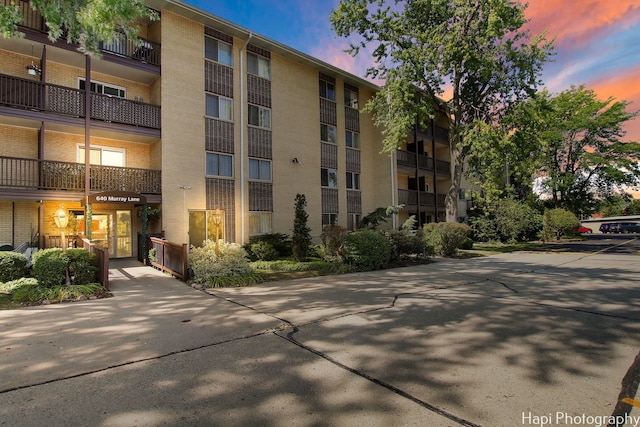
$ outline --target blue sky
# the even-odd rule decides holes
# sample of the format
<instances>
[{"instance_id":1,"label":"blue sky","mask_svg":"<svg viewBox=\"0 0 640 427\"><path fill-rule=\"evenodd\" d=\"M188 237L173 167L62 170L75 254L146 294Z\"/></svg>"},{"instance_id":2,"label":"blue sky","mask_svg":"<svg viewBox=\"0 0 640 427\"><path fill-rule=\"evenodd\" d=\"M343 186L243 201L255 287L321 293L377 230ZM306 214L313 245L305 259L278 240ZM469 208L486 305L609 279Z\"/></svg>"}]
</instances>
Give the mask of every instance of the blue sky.
<instances>
[{"instance_id":1,"label":"blue sky","mask_svg":"<svg viewBox=\"0 0 640 427\"><path fill-rule=\"evenodd\" d=\"M567 89L572 85L584 85L593 90L603 99L611 97L632 102L630 109L640 111L640 0L529 0L527 15L530 19L529 28L534 35L546 30L549 36L556 38L556 53L554 61L546 65L543 78L546 88L555 93ZM329 14L338 5L339 0L227 0L215 2L199 0L185 0L190 4L254 32L313 56L363 78L370 59L363 57L352 58L342 51L348 47L346 40L336 37L329 24ZM640 117L626 125L627 140L640 141Z\"/></svg>"}]
</instances>

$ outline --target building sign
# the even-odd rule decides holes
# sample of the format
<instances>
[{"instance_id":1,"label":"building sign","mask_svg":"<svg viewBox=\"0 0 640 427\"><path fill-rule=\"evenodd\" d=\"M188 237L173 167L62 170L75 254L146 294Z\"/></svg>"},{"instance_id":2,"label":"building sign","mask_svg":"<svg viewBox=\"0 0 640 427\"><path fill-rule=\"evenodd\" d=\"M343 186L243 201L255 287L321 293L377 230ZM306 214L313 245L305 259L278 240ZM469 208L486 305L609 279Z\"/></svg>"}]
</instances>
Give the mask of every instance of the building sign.
<instances>
[{"instance_id":1,"label":"building sign","mask_svg":"<svg viewBox=\"0 0 640 427\"><path fill-rule=\"evenodd\" d=\"M105 192L97 193L89 195L89 203L108 203L131 204L147 204L146 197L137 193L121 191L109 191Z\"/></svg>"}]
</instances>

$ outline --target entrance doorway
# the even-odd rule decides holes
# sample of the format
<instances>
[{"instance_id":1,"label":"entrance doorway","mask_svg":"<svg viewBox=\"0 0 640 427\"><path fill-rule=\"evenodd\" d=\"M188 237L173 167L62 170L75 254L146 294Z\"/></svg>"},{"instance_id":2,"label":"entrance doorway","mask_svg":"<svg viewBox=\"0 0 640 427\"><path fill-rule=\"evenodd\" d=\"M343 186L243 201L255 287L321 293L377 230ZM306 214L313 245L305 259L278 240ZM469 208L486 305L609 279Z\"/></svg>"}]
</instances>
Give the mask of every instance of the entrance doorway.
<instances>
[{"instance_id":1,"label":"entrance doorway","mask_svg":"<svg viewBox=\"0 0 640 427\"><path fill-rule=\"evenodd\" d=\"M92 240L99 243L103 247L108 248L110 258L123 258L132 256L132 235L131 210L117 210L100 213L94 213L92 216ZM84 214L77 215L79 233L85 234L85 221Z\"/></svg>"}]
</instances>

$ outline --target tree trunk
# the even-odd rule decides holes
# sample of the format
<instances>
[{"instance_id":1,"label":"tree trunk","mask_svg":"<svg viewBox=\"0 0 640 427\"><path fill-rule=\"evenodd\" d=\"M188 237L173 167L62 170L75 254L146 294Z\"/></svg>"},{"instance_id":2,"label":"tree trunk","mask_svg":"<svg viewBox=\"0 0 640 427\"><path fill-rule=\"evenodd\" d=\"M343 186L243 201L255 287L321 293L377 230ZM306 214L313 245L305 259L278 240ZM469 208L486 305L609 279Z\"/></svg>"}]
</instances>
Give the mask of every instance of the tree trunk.
<instances>
[{"instance_id":1,"label":"tree trunk","mask_svg":"<svg viewBox=\"0 0 640 427\"><path fill-rule=\"evenodd\" d=\"M451 152L452 156L452 167L453 171L451 184L446 197L446 222L457 222L458 216L458 197L463 171L463 167L464 159L462 154L459 149L453 148L459 144L452 144L452 148Z\"/></svg>"}]
</instances>

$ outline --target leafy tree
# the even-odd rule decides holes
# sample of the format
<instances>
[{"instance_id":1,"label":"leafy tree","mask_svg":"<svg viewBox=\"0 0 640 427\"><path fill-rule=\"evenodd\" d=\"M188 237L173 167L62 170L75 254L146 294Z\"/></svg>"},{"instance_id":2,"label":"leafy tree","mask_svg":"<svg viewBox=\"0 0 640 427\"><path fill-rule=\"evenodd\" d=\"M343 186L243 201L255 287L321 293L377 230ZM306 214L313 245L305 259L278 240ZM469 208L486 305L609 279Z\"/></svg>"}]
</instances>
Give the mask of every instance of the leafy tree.
<instances>
[{"instance_id":1,"label":"leafy tree","mask_svg":"<svg viewBox=\"0 0 640 427\"><path fill-rule=\"evenodd\" d=\"M601 201L600 208L602 213L605 217L618 216L624 215L625 210L631 198L630 195L626 194L622 195L618 194L614 194L606 197L605 199Z\"/></svg>"},{"instance_id":2,"label":"leafy tree","mask_svg":"<svg viewBox=\"0 0 640 427\"><path fill-rule=\"evenodd\" d=\"M640 184L640 144L620 140L626 134L622 128L624 123L636 117L638 113L626 111L629 103L625 101L615 101L612 97L600 101L593 90L573 86L556 96L545 90L522 105L521 124L513 135L515 146L522 144L527 147L526 152L536 153L529 163L533 169L529 171L533 178L537 176L542 188L549 196L553 207L567 209L578 215L591 213L596 207L595 197L610 194L613 189Z\"/></svg>"},{"instance_id":3,"label":"leafy tree","mask_svg":"<svg viewBox=\"0 0 640 427\"><path fill-rule=\"evenodd\" d=\"M292 239L292 246L294 259L297 261L304 261L308 256L311 244L311 238L310 233L311 229L307 225L308 215L305 209L307 204L305 195L301 194L297 194L295 198L295 214Z\"/></svg>"},{"instance_id":4,"label":"leafy tree","mask_svg":"<svg viewBox=\"0 0 640 427\"><path fill-rule=\"evenodd\" d=\"M558 240L564 235L570 232L577 227L580 226L580 222L575 215L571 212L561 208L554 209L548 210L544 213L543 240L548 241L554 237Z\"/></svg>"},{"instance_id":5,"label":"leafy tree","mask_svg":"<svg viewBox=\"0 0 640 427\"><path fill-rule=\"evenodd\" d=\"M350 53L355 56L361 48L372 47L375 65L368 69L367 76L385 79L385 86L365 105L365 110L373 113L374 121L384 129L383 151L394 152L415 126L424 127L436 114L436 110L443 110L448 121L454 174L446 201L447 221L455 221L457 217L457 196L463 171L463 166L470 147L467 136L480 122L494 123L507 111L512 103L533 94L544 62L549 58L552 48L544 35L533 38L522 27L526 22L523 3L506 0L458 0L396 1L387 3L377 0L342 0L331 16L332 26L339 36L359 35L360 41L351 43ZM447 89L451 89L451 96L443 102L441 98Z\"/></svg>"},{"instance_id":6,"label":"leafy tree","mask_svg":"<svg viewBox=\"0 0 640 427\"><path fill-rule=\"evenodd\" d=\"M386 222L388 218L398 213L403 209L404 205L396 205L398 206L379 207L362 218L358 225L358 229L368 228L369 229L376 229L381 223Z\"/></svg>"},{"instance_id":7,"label":"leafy tree","mask_svg":"<svg viewBox=\"0 0 640 427\"><path fill-rule=\"evenodd\" d=\"M634 199L630 201L630 202L624 210L623 214L628 215L640 215L640 199Z\"/></svg>"},{"instance_id":8,"label":"leafy tree","mask_svg":"<svg viewBox=\"0 0 640 427\"><path fill-rule=\"evenodd\" d=\"M63 38L70 44L78 44L80 51L93 55L99 54L99 41L113 41L121 31L131 40L137 42L139 29L138 22L143 19L158 20L158 14L147 8L142 0L30 0L30 6L41 14L48 28L48 36L51 41L57 41ZM0 31L5 38L25 36L19 30L17 25L22 19L19 7L15 5L0 5Z\"/></svg>"}]
</instances>

